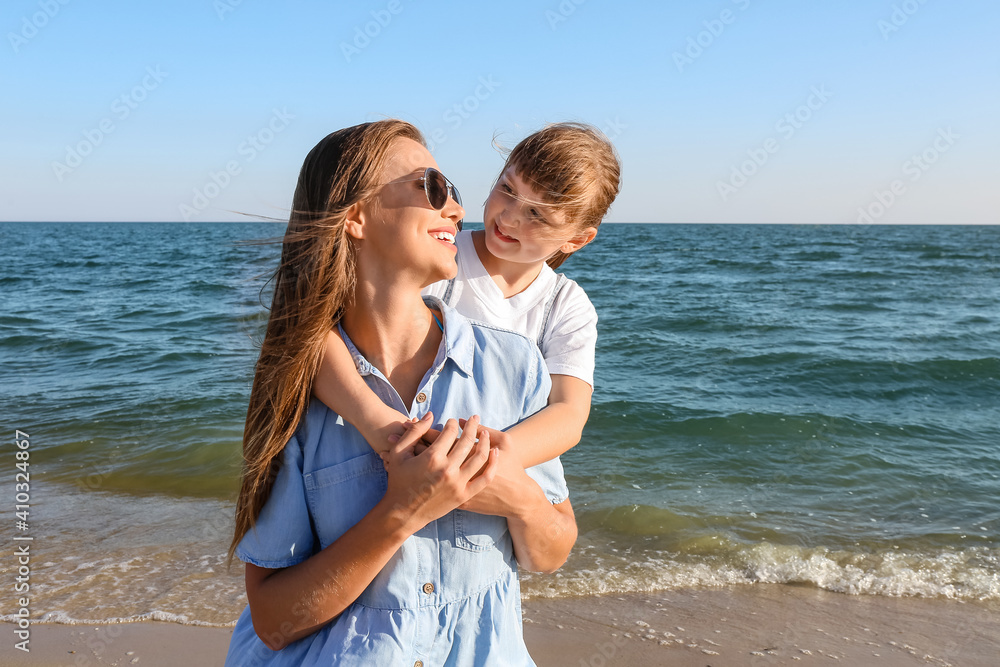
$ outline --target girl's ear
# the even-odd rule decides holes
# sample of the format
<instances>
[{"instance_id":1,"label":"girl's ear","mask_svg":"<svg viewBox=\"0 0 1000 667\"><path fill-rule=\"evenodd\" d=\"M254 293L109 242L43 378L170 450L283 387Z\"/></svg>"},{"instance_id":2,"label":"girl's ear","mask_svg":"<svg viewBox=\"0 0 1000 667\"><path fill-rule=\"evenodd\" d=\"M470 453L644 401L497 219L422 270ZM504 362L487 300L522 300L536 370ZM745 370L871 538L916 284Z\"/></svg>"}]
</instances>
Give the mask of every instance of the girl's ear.
<instances>
[{"instance_id":1,"label":"girl's ear","mask_svg":"<svg viewBox=\"0 0 1000 667\"><path fill-rule=\"evenodd\" d=\"M597 236L597 229L594 227L588 227L580 233L564 243L560 248L560 251L566 254L572 254L591 242Z\"/></svg>"},{"instance_id":2,"label":"girl's ear","mask_svg":"<svg viewBox=\"0 0 1000 667\"><path fill-rule=\"evenodd\" d=\"M362 207L361 202L355 202L347 211L345 215L345 230L349 236L359 240L364 238L365 224L366 217Z\"/></svg>"}]
</instances>

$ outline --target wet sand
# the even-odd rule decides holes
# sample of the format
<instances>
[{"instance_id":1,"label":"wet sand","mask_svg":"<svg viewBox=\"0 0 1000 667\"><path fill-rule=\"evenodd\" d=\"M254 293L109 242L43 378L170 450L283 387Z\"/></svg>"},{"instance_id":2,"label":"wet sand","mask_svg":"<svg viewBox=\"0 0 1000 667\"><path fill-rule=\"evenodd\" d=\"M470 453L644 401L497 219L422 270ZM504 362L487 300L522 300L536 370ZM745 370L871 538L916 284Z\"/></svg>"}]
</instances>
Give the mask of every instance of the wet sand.
<instances>
[{"instance_id":1,"label":"wet sand","mask_svg":"<svg viewBox=\"0 0 1000 667\"><path fill-rule=\"evenodd\" d=\"M812 588L783 585L756 585L730 588L671 591L654 594L579 599L535 600L525 603L525 636L539 667L562 665L577 667L668 665L672 667L805 665L894 666L928 665L966 667L996 667L1000 662L1000 608L948 600L843 595Z\"/></svg>"},{"instance_id":2,"label":"wet sand","mask_svg":"<svg viewBox=\"0 0 1000 667\"><path fill-rule=\"evenodd\" d=\"M966 667L995 667L1000 655L1000 608L996 605L937 600L840 595L812 588L781 585L761 585L716 589L702 589L619 596L529 600L524 602L525 640L539 667L562 666L581 667L666 665L682 667L691 666L843 665L896 667L927 665ZM4 624L5 645L0 653L0 666L40 666L135 665L196 667L222 665L232 630L152 622L105 626L40 624L31 627L31 653L15 650L12 624Z\"/></svg>"}]
</instances>

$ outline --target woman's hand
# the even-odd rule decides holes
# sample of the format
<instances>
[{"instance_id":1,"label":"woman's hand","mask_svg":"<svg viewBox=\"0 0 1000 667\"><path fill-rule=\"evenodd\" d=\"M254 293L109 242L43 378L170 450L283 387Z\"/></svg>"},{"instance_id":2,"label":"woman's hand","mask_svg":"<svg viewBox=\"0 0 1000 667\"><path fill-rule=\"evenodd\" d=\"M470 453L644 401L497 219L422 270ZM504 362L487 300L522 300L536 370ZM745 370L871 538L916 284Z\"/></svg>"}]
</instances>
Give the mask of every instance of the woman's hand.
<instances>
[{"instance_id":1,"label":"woman's hand","mask_svg":"<svg viewBox=\"0 0 1000 667\"><path fill-rule=\"evenodd\" d=\"M496 472L490 483L481 491L460 506L463 510L512 518L518 514L528 510L517 502L527 499L539 490L536 483L527 476L514 453L505 432L483 426L478 423L478 418L474 417L469 420L459 419L458 424L462 429L478 428L487 439L491 450L491 459L499 462L495 465ZM411 420L404 424L406 435L416 439L413 451L418 455L430 447L430 443L445 433L426 426L422 421ZM419 426L421 430L419 437L412 432ZM401 439L392 439L398 444Z\"/></svg>"},{"instance_id":2,"label":"woman's hand","mask_svg":"<svg viewBox=\"0 0 1000 667\"><path fill-rule=\"evenodd\" d=\"M430 431L433 416L429 413L423 419L410 425L402 437L394 443L384 459L388 475L388 489L383 501L397 513L407 518L415 532L427 524L446 514L482 491L495 477L498 455L490 449L490 435L480 426L478 416L470 418L461 432L457 421L451 418L426 448L418 452L418 446Z\"/></svg>"},{"instance_id":3,"label":"woman's hand","mask_svg":"<svg viewBox=\"0 0 1000 667\"><path fill-rule=\"evenodd\" d=\"M497 449L501 452L513 452L511 438L507 432L479 425L478 428L486 431L489 437L489 443L491 448ZM414 451L417 455L427 448L432 441L442 432L430 427L417 443ZM400 430L388 436L388 441L392 444L397 443L401 437L400 432L408 432L419 420L413 419L399 423ZM458 419L459 426L464 429L468 420L464 419Z\"/></svg>"},{"instance_id":4,"label":"woman's hand","mask_svg":"<svg viewBox=\"0 0 1000 667\"><path fill-rule=\"evenodd\" d=\"M467 431L474 429L479 432L480 444L485 439L491 447L489 461L492 477L483 489L459 506L463 510L506 517L517 561L524 569L541 572L553 572L565 562L576 539L578 531L569 499L553 506L536 482L529 477L516 454L509 447L503 452L503 445L497 446L497 440L505 442L506 433L483 427L474 419L458 421ZM429 428L429 422L407 423L407 433L403 436L416 453L423 447L428 448L421 454L415 454L418 458L429 451L434 445L424 445L421 440L436 440L444 435L454 420L450 420L441 433ZM396 445L405 441L401 438Z\"/></svg>"},{"instance_id":5,"label":"woman's hand","mask_svg":"<svg viewBox=\"0 0 1000 667\"><path fill-rule=\"evenodd\" d=\"M365 516L332 544L303 562L285 569L268 569L246 564L246 585L254 629L269 648L277 650L327 624L357 599L406 539L429 523L453 510L488 485L495 475L497 459L490 451L488 433L478 425L478 417L471 418L461 434L456 420L450 420L425 450L418 454L413 449L428 432L433 417L429 415L412 425L384 456L388 477L388 490L382 500Z\"/></svg>"},{"instance_id":6,"label":"woman's hand","mask_svg":"<svg viewBox=\"0 0 1000 667\"><path fill-rule=\"evenodd\" d=\"M487 514L512 518L522 516L534 506L534 502L523 502L529 499L537 500L535 495L541 492L537 484L527 476L522 466L517 462L515 457L505 454L494 448L495 456L498 461L494 478L484 489L461 505L460 509L483 514Z\"/></svg>"}]
</instances>

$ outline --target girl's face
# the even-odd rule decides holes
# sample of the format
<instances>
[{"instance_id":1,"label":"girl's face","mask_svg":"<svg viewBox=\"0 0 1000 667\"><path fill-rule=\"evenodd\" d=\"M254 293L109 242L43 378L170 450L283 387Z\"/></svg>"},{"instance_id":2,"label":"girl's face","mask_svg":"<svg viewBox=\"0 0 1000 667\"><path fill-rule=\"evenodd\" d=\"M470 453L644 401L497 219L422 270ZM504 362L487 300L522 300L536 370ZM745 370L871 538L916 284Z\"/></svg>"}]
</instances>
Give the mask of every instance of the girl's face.
<instances>
[{"instance_id":1,"label":"girl's face","mask_svg":"<svg viewBox=\"0 0 1000 667\"><path fill-rule=\"evenodd\" d=\"M437 167L436 161L424 147L412 139L401 138L395 142L382 179L385 184L373 201L363 206L364 227L359 261L376 261L381 272L398 277L409 276L422 287L437 281L454 277L457 271L454 240L458 223L465 215L464 209L449 196L442 210L435 210L428 201L422 180L426 167Z\"/></svg>"},{"instance_id":2,"label":"girl's face","mask_svg":"<svg viewBox=\"0 0 1000 667\"><path fill-rule=\"evenodd\" d=\"M484 211L485 243L490 253L498 259L519 263L541 263L558 251L573 252L587 242L593 235L582 233L568 223L564 212L552 206L541 204L543 195L522 179L511 165L502 173L487 200ZM586 241L580 242L581 236L587 236Z\"/></svg>"}]
</instances>

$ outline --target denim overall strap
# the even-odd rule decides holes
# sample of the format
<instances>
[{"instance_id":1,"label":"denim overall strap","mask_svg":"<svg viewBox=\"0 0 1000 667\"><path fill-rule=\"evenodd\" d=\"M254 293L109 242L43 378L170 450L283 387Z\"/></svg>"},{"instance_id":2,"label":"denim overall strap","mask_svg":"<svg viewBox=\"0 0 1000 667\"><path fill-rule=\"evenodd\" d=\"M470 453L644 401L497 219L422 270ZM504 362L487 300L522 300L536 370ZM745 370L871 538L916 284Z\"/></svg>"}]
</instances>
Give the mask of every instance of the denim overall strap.
<instances>
[{"instance_id":1,"label":"denim overall strap","mask_svg":"<svg viewBox=\"0 0 1000 667\"><path fill-rule=\"evenodd\" d=\"M541 349L543 339L547 329L552 307L554 302L565 285L567 280L564 274L558 274L556 283L544 307L544 313L542 323L536 343Z\"/></svg>"}]
</instances>

